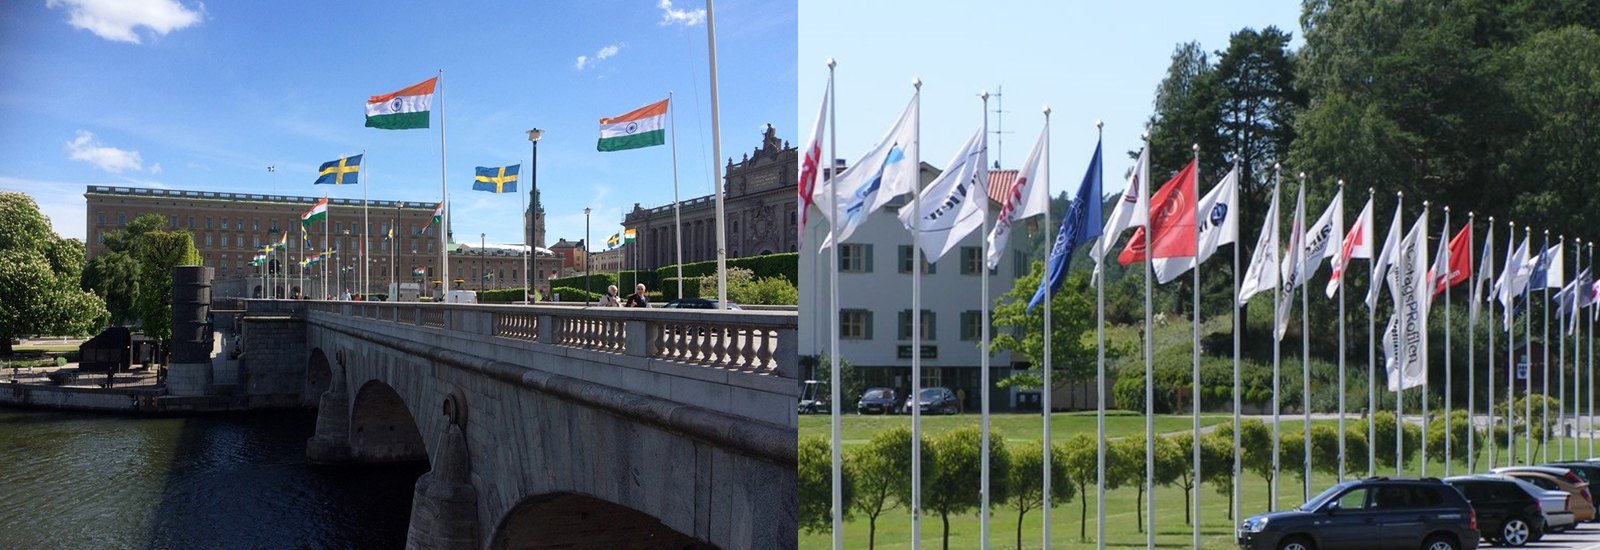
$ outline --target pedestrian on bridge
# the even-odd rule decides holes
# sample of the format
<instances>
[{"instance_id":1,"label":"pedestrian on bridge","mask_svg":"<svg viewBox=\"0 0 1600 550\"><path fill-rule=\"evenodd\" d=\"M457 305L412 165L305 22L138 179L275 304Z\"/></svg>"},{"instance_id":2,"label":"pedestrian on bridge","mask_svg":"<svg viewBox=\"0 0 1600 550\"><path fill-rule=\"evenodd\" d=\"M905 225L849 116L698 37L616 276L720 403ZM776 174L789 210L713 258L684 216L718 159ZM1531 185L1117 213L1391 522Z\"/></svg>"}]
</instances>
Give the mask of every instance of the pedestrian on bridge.
<instances>
[{"instance_id":1,"label":"pedestrian on bridge","mask_svg":"<svg viewBox=\"0 0 1600 550\"><path fill-rule=\"evenodd\" d=\"M625 307L637 307L646 308L651 307L646 296L646 286L642 283L636 284L636 292L628 297Z\"/></svg>"},{"instance_id":2,"label":"pedestrian on bridge","mask_svg":"<svg viewBox=\"0 0 1600 550\"><path fill-rule=\"evenodd\" d=\"M600 304L601 307L621 307L622 305L620 299L618 286L613 285L609 285L607 292L601 299Z\"/></svg>"}]
</instances>

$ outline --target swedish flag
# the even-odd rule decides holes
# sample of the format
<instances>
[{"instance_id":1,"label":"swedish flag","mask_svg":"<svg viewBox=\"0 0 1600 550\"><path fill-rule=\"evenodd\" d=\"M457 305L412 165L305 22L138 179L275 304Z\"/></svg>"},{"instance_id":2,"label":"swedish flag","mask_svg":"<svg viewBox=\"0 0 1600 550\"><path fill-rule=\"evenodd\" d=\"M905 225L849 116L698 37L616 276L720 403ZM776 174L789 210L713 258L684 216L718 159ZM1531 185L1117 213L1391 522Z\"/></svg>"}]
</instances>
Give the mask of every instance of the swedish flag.
<instances>
[{"instance_id":1,"label":"swedish flag","mask_svg":"<svg viewBox=\"0 0 1600 550\"><path fill-rule=\"evenodd\" d=\"M608 238L606 242L607 247L610 248L617 246L621 242L620 234L614 234Z\"/></svg>"},{"instance_id":2,"label":"swedish flag","mask_svg":"<svg viewBox=\"0 0 1600 550\"><path fill-rule=\"evenodd\" d=\"M476 172L473 189L495 193L517 192L517 176L521 164L499 167L476 167Z\"/></svg>"},{"instance_id":3,"label":"swedish flag","mask_svg":"<svg viewBox=\"0 0 1600 550\"><path fill-rule=\"evenodd\" d=\"M319 169L319 177L313 184L325 184L342 185L359 183L358 179L360 167L363 155L357 155L323 163Z\"/></svg>"}]
</instances>

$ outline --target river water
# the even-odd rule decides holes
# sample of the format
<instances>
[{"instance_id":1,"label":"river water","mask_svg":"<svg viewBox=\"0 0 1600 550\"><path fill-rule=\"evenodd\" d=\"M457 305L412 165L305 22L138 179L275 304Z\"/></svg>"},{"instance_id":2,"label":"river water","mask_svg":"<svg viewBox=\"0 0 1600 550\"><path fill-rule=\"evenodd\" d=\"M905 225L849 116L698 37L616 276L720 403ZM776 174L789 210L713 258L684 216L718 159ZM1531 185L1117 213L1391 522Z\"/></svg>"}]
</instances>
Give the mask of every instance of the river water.
<instances>
[{"instance_id":1,"label":"river water","mask_svg":"<svg viewBox=\"0 0 1600 550\"><path fill-rule=\"evenodd\" d=\"M314 430L315 413L299 411L178 418L156 418L0 409L0 549L390 549L404 547L414 482L428 467L419 463L339 469L311 468L304 461L305 443Z\"/></svg>"}]
</instances>

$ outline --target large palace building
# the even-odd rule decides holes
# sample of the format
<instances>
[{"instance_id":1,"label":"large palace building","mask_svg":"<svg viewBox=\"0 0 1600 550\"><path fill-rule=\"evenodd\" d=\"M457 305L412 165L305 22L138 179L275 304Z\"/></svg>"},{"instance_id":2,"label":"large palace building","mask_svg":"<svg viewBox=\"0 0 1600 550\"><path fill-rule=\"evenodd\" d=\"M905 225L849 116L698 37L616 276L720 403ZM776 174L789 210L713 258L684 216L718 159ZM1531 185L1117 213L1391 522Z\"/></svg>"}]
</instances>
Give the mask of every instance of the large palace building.
<instances>
[{"instance_id":1,"label":"large palace building","mask_svg":"<svg viewBox=\"0 0 1600 550\"><path fill-rule=\"evenodd\" d=\"M798 150L778 139L772 126L767 125L762 145L736 162L731 157L724 169L727 257L732 258L798 251L797 198L795 188L798 171ZM674 207L669 204L646 209L637 203L625 216L624 227L637 230L638 242L624 247L640 246L638 262L645 269L655 269L677 263L674 236ZM717 259L715 197L708 195L681 201L683 262L690 263ZM621 254L626 267L635 265L631 250Z\"/></svg>"},{"instance_id":2,"label":"large palace building","mask_svg":"<svg viewBox=\"0 0 1600 550\"><path fill-rule=\"evenodd\" d=\"M325 249L338 249L337 260L328 262L328 289L358 290L359 260L356 253L361 239L362 200L329 198L328 219L312 225L307 232L309 246L301 247L300 218L320 198L283 195L196 191L90 185L85 194L87 209L87 256L92 257L107 252L102 235L122 228L141 215L155 214L167 221L166 229L189 230L206 266L215 267L219 289L236 285L252 297L262 295L261 268L249 265L259 248L276 242L287 232L287 249L278 251L271 259L271 271L285 276L282 283L273 285L278 295L291 296L298 293L302 274L298 264L301 258ZM392 280L426 283L427 292L437 293L442 227L434 226L421 233L433 214L434 203L381 200L368 200L371 265L368 271L372 292L385 292ZM457 282L451 287L471 290L522 287L527 274L521 254L524 246L459 242L450 244L450 277ZM541 258L534 270L536 288L547 289L547 280L559 267L558 261L541 250ZM306 269L307 295L321 292L322 267ZM535 242L542 242L543 217L535 234ZM394 240L383 242L390 229L394 229ZM425 275L413 274L420 268Z\"/></svg>"}]
</instances>

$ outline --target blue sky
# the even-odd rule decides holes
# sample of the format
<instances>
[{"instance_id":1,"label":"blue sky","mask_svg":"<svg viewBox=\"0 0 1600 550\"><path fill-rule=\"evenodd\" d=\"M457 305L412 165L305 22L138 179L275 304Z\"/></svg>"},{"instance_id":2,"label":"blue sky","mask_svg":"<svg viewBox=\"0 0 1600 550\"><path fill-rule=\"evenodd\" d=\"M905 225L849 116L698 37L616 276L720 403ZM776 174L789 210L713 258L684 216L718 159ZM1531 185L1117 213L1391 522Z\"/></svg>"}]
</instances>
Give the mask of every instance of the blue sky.
<instances>
[{"instance_id":1,"label":"blue sky","mask_svg":"<svg viewBox=\"0 0 1600 550\"><path fill-rule=\"evenodd\" d=\"M990 108L1004 107L1003 145L991 134L989 158L1015 169L1035 143L1043 124L1042 106L1051 106L1051 192L1075 191L1094 148L1096 119L1105 121L1105 192L1121 191L1125 171L1133 162L1125 152L1138 149L1144 122L1149 118L1155 90L1178 43L1197 39L1208 53L1226 48L1229 35L1242 28L1275 25L1294 34L1292 47L1299 48L1299 1L1179 2L919 2L913 10L900 3L835 0L802 0L800 8L800 114L808 135L826 86L828 57L838 60L836 79L839 156L850 160L861 154L885 133L911 97L914 77L923 80L921 132L922 160L943 168L982 121L980 91L1002 92L1002 98L990 98ZM1000 118L990 114L990 131L999 130Z\"/></svg>"},{"instance_id":2,"label":"blue sky","mask_svg":"<svg viewBox=\"0 0 1600 550\"><path fill-rule=\"evenodd\" d=\"M521 242L517 198L470 191L473 167L527 162L531 151L524 130L543 128L538 171L550 238L583 238L585 207L593 208L593 241L618 231L622 212L638 202L648 207L672 201L671 157L668 146L613 153L595 152L599 118L619 115L676 93L681 194L686 199L710 193L713 167L704 3L682 0L600 0L589 2L210 2L186 0L36 0L10 3L0 14L0 121L0 190L27 192L36 199L62 236L84 237L83 186L93 184L361 197L360 186L311 186L319 163L366 150L370 197L437 202L440 183L438 116L443 103L455 232L461 241L485 231L491 242ZM758 0L724 0L716 4L723 156L736 158L759 144L762 125L773 122L780 138L797 142L796 5ZM365 128L363 109L367 96L388 93L434 76L441 67L446 73L429 130L390 131Z\"/></svg>"}]
</instances>

